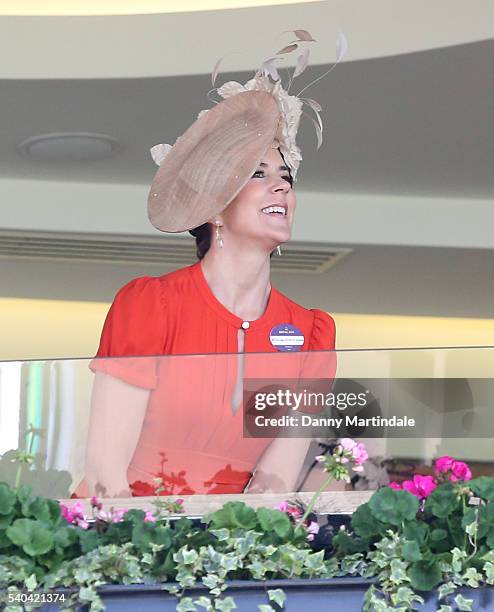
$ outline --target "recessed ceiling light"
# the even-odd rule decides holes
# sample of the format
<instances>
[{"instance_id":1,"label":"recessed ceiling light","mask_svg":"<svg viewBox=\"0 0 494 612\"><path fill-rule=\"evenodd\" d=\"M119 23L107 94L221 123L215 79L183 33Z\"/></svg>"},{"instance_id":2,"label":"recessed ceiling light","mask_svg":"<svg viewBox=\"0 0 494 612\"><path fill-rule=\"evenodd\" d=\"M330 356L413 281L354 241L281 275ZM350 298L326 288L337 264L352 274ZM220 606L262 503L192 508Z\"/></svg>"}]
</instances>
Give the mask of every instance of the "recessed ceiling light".
<instances>
[{"instance_id":1,"label":"recessed ceiling light","mask_svg":"<svg viewBox=\"0 0 494 612\"><path fill-rule=\"evenodd\" d=\"M79 132L63 132L44 134L29 138L21 142L17 148L22 155L36 160L62 162L69 161L84 161L104 159L111 156L121 148L120 144L115 138L102 134Z\"/></svg>"}]
</instances>

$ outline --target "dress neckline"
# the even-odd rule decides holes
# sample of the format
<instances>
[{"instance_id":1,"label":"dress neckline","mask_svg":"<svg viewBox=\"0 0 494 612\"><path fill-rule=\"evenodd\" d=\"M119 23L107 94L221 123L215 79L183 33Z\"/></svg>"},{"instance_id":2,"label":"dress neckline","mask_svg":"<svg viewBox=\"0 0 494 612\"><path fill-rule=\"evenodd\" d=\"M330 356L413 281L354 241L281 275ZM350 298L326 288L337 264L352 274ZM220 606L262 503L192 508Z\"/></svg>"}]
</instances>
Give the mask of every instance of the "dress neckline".
<instances>
[{"instance_id":1,"label":"dress neckline","mask_svg":"<svg viewBox=\"0 0 494 612\"><path fill-rule=\"evenodd\" d=\"M242 328L242 325L246 320L239 317L224 306L217 298L212 291L206 279L202 267L200 260L190 267L191 274L198 289L200 294L214 311L226 321L237 328ZM249 321L249 325L248 330L257 330L266 326L273 322L275 315L277 303L279 299L279 294L275 287L271 284L271 289L266 308L263 314L258 319Z\"/></svg>"}]
</instances>

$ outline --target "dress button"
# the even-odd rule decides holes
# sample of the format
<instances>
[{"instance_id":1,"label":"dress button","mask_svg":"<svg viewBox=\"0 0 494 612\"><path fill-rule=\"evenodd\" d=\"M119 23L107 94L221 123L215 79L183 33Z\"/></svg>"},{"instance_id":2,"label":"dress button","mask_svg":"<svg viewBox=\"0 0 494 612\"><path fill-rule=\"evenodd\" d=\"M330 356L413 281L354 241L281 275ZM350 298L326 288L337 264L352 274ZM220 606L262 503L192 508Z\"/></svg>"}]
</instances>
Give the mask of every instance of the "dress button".
<instances>
[{"instance_id":1,"label":"dress button","mask_svg":"<svg viewBox=\"0 0 494 612\"><path fill-rule=\"evenodd\" d=\"M250 327L250 323L247 321L243 321L241 325L241 327L245 330L249 328Z\"/></svg>"}]
</instances>

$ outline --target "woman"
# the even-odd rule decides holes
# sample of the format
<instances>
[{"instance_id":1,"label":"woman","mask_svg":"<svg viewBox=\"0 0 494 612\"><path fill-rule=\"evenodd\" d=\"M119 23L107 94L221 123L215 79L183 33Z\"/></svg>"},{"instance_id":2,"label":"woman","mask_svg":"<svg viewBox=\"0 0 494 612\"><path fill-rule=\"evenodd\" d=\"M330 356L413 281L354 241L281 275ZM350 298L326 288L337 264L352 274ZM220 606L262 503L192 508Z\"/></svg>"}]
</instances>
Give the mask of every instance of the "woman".
<instances>
[{"instance_id":1,"label":"woman","mask_svg":"<svg viewBox=\"0 0 494 612\"><path fill-rule=\"evenodd\" d=\"M247 437L243 432L242 387L243 378L333 378L334 370L333 354L307 360L307 351L327 351L335 348L335 321L321 310L308 310L286 298L270 284L270 258L274 251L290 239L296 203L293 182L301 156L295 141L301 107L301 101L259 73L244 86L229 82L217 91L226 99L211 110L203 113L173 147L158 145L151 150L160 167L150 188L149 218L158 229L169 232L188 231L196 237L198 263L160 277L138 278L120 289L106 319L97 358L155 355L182 356L144 359L96 359L91 363L96 375L88 443L86 478L90 493L129 496L129 487L134 495L153 494L153 478L160 477L166 494L241 493L249 482L249 491L294 491L310 440L293 438Z\"/></svg>"}]
</instances>

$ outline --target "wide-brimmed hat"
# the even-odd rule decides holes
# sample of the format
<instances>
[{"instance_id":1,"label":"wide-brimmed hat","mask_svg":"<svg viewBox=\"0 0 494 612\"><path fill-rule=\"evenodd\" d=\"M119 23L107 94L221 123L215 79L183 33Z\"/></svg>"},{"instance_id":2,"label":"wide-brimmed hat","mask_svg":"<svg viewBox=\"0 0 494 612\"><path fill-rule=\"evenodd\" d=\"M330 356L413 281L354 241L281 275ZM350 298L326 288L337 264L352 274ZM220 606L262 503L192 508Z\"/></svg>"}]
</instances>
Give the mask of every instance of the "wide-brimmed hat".
<instances>
[{"instance_id":1,"label":"wide-brimmed hat","mask_svg":"<svg viewBox=\"0 0 494 612\"><path fill-rule=\"evenodd\" d=\"M257 168L260 161L275 139L280 121L280 111L276 100L270 93L261 91L246 91L226 99L198 118L170 149L156 174L152 183L148 200L148 215L153 225L162 231L171 232L182 232L199 226L224 210L239 192Z\"/></svg>"},{"instance_id":2,"label":"wide-brimmed hat","mask_svg":"<svg viewBox=\"0 0 494 612\"><path fill-rule=\"evenodd\" d=\"M272 57L264 61L254 77L244 84L231 81L214 90L223 100L210 109L201 111L193 124L173 145L159 144L151 147L151 155L159 167L151 186L148 199L148 215L152 224L163 232L182 232L198 227L223 211L245 185L270 147L278 147L294 181L302 156L296 140L303 104L314 113L315 118L309 116L315 126L319 148L322 142L321 106L314 99L298 97L309 85L295 95L288 94L294 78L302 74L308 65L309 51L307 46L299 56L287 88L283 88L275 63L285 55L315 41L307 30L293 30L297 38ZM337 43L337 64L346 52L346 40L341 33ZM218 71L219 61L214 68L212 79L213 87ZM317 82L335 66L313 81Z\"/></svg>"}]
</instances>

